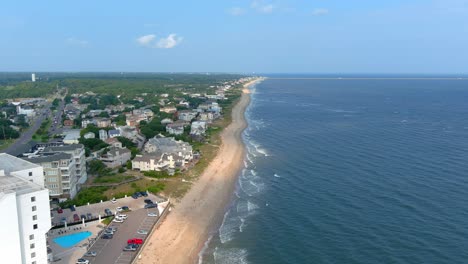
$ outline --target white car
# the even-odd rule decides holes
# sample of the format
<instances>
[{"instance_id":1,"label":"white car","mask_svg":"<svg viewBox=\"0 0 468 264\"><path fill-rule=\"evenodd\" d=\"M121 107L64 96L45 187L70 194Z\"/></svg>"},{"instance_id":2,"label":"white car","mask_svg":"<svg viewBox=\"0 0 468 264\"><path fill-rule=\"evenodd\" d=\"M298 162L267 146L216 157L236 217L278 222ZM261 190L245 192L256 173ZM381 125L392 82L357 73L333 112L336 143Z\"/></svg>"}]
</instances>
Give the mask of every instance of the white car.
<instances>
[{"instance_id":1,"label":"white car","mask_svg":"<svg viewBox=\"0 0 468 264\"><path fill-rule=\"evenodd\" d=\"M124 221L124 220L119 218L115 218L111 221L118 223L123 223Z\"/></svg>"},{"instance_id":2,"label":"white car","mask_svg":"<svg viewBox=\"0 0 468 264\"><path fill-rule=\"evenodd\" d=\"M80 258L82 259L78 259L76 263L77 264L89 264L90 261L86 259L84 259Z\"/></svg>"},{"instance_id":3,"label":"white car","mask_svg":"<svg viewBox=\"0 0 468 264\"><path fill-rule=\"evenodd\" d=\"M137 233L143 235L149 234L148 233L148 231L146 230L141 230L143 229L139 230L138 229Z\"/></svg>"},{"instance_id":4,"label":"white car","mask_svg":"<svg viewBox=\"0 0 468 264\"><path fill-rule=\"evenodd\" d=\"M123 211L122 207L118 207L117 206L116 211L119 212Z\"/></svg>"},{"instance_id":5,"label":"white car","mask_svg":"<svg viewBox=\"0 0 468 264\"><path fill-rule=\"evenodd\" d=\"M112 198L111 202L114 203L116 203L116 199L114 198Z\"/></svg>"},{"instance_id":6,"label":"white car","mask_svg":"<svg viewBox=\"0 0 468 264\"><path fill-rule=\"evenodd\" d=\"M156 217L159 215L157 213L149 212L147 215L147 216L152 217Z\"/></svg>"},{"instance_id":7,"label":"white car","mask_svg":"<svg viewBox=\"0 0 468 264\"><path fill-rule=\"evenodd\" d=\"M127 219L127 215L125 214L120 214L116 215L116 218L123 219L123 220Z\"/></svg>"}]
</instances>

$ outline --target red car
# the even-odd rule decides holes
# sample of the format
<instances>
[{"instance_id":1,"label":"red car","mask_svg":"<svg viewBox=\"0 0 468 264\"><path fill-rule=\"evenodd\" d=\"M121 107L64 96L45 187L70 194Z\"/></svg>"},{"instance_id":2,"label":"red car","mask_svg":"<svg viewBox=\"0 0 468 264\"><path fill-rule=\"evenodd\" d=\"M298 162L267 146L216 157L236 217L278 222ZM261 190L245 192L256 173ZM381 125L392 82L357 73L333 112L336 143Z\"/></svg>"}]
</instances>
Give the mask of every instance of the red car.
<instances>
[{"instance_id":1,"label":"red car","mask_svg":"<svg viewBox=\"0 0 468 264\"><path fill-rule=\"evenodd\" d=\"M133 238L131 239L130 239L126 242L129 244L143 244L143 240L138 238Z\"/></svg>"},{"instance_id":2,"label":"red car","mask_svg":"<svg viewBox=\"0 0 468 264\"><path fill-rule=\"evenodd\" d=\"M57 211L59 214L63 213L63 210L60 208L59 207Z\"/></svg>"}]
</instances>

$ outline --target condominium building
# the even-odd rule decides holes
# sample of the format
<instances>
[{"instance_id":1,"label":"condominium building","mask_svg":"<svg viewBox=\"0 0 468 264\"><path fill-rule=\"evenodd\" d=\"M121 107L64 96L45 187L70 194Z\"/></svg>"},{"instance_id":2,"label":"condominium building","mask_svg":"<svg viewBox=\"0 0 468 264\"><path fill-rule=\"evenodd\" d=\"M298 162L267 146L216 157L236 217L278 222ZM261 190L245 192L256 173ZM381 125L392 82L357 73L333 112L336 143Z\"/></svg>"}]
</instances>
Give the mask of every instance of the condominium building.
<instances>
[{"instance_id":1,"label":"condominium building","mask_svg":"<svg viewBox=\"0 0 468 264\"><path fill-rule=\"evenodd\" d=\"M75 160L71 154L60 152L62 153L45 153L41 156L27 159L27 161L40 165L43 169L44 181L45 187L49 190L49 194L52 199L56 199L60 202L64 201L68 199L73 199L77 193L77 186L76 165Z\"/></svg>"},{"instance_id":2,"label":"condominium building","mask_svg":"<svg viewBox=\"0 0 468 264\"><path fill-rule=\"evenodd\" d=\"M84 145L80 144L70 144L72 145L55 146L51 146L44 149L43 153L59 153L63 152L64 153L71 154L75 162L75 174L77 178L77 184L84 184L87 179L87 170L86 163L85 150Z\"/></svg>"},{"instance_id":3,"label":"condominium building","mask_svg":"<svg viewBox=\"0 0 468 264\"><path fill-rule=\"evenodd\" d=\"M3 217L0 218L0 233L3 239L0 240L0 248L3 253L1 263L22 264L48 264L48 252L47 247L46 234L51 227L51 222L48 190L44 186L44 181L43 170L40 166L7 154L2 153L0 156L0 207Z\"/></svg>"}]
</instances>

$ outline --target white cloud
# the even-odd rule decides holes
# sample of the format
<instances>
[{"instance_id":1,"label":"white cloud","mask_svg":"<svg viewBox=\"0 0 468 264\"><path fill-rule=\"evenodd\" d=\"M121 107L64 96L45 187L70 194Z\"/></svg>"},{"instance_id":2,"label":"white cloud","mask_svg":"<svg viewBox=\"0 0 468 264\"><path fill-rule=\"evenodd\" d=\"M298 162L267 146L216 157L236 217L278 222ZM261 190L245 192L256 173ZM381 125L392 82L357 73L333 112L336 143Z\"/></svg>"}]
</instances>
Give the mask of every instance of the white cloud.
<instances>
[{"instance_id":1,"label":"white cloud","mask_svg":"<svg viewBox=\"0 0 468 264\"><path fill-rule=\"evenodd\" d=\"M329 10L324 8L317 8L313 10L312 11L312 15L317 16L325 15L329 13Z\"/></svg>"},{"instance_id":2,"label":"white cloud","mask_svg":"<svg viewBox=\"0 0 468 264\"><path fill-rule=\"evenodd\" d=\"M274 5L270 3L268 3L263 0L253 0L250 7L261 13L272 13L274 9Z\"/></svg>"},{"instance_id":3,"label":"white cloud","mask_svg":"<svg viewBox=\"0 0 468 264\"><path fill-rule=\"evenodd\" d=\"M81 40L73 37L68 37L70 38L67 38L65 42L69 45L76 46L84 47L88 46L89 42L85 40Z\"/></svg>"},{"instance_id":4,"label":"white cloud","mask_svg":"<svg viewBox=\"0 0 468 264\"><path fill-rule=\"evenodd\" d=\"M246 13L246 10L242 8L238 7L234 7L230 9L229 8L228 13L234 16L240 16Z\"/></svg>"},{"instance_id":5,"label":"white cloud","mask_svg":"<svg viewBox=\"0 0 468 264\"><path fill-rule=\"evenodd\" d=\"M137 39L136 41L142 46L151 46L153 41L155 40L156 36L157 35L151 34L147 35L145 35L138 38Z\"/></svg>"},{"instance_id":6,"label":"white cloud","mask_svg":"<svg viewBox=\"0 0 468 264\"><path fill-rule=\"evenodd\" d=\"M179 44L180 44L183 39L183 38L178 36L175 34L171 34L164 38L157 39L155 34L150 34L149 35L145 35L138 38L136 40L139 45L150 48L157 48L168 49L173 48Z\"/></svg>"}]
</instances>

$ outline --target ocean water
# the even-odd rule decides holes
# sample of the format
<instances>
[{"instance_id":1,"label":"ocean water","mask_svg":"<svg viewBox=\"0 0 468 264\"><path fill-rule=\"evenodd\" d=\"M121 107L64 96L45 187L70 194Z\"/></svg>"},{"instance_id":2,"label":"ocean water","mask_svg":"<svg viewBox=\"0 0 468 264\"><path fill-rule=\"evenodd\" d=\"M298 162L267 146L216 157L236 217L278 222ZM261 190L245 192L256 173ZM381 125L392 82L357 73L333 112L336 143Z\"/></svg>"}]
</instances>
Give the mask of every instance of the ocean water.
<instances>
[{"instance_id":1,"label":"ocean water","mask_svg":"<svg viewBox=\"0 0 468 264\"><path fill-rule=\"evenodd\" d=\"M468 80L312 80L268 79L255 87L247 114L249 125L244 134L248 152L233 201L227 210L222 226L214 233L200 254L200 263L389 263L468 263Z\"/></svg>"}]
</instances>

